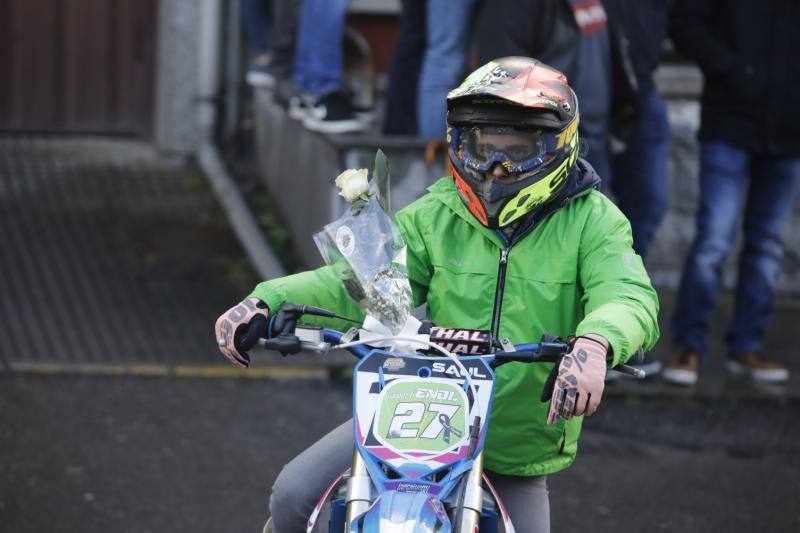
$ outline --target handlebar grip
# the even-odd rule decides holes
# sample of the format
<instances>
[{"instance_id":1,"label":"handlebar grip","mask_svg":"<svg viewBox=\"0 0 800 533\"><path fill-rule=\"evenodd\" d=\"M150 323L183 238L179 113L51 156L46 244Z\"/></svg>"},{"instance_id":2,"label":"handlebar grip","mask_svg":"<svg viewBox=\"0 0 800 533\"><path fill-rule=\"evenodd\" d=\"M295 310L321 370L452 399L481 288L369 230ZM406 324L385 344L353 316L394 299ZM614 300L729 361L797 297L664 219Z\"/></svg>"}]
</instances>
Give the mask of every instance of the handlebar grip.
<instances>
[{"instance_id":1,"label":"handlebar grip","mask_svg":"<svg viewBox=\"0 0 800 533\"><path fill-rule=\"evenodd\" d=\"M246 329L240 327L237 331L234 335L234 347L238 352L243 353L255 346L260 338L266 337L268 333L268 319L263 315L256 315L247 325Z\"/></svg>"},{"instance_id":2,"label":"handlebar grip","mask_svg":"<svg viewBox=\"0 0 800 533\"><path fill-rule=\"evenodd\" d=\"M501 352L494 354L495 367L508 362L523 362L530 363L534 362L551 363L556 362L563 353L556 354L548 353L543 353L538 351L534 351L520 350L522 351L508 352Z\"/></svg>"}]
</instances>

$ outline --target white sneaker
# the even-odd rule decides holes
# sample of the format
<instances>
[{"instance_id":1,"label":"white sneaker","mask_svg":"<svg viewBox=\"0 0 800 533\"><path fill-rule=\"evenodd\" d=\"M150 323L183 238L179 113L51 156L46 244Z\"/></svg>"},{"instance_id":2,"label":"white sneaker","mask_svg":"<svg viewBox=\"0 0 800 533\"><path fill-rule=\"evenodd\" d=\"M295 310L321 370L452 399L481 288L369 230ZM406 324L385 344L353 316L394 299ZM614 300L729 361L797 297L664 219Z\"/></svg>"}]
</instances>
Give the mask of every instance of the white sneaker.
<instances>
[{"instance_id":1,"label":"white sneaker","mask_svg":"<svg viewBox=\"0 0 800 533\"><path fill-rule=\"evenodd\" d=\"M349 101L342 93L331 93L318 99L307 113L303 120L304 127L312 131L331 134L342 133L351 133L363 131L369 127L366 123L358 119Z\"/></svg>"},{"instance_id":2,"label":"white sneaker","mask_svg":"<svg viewBox=\"0 0 800 533\"><path fill-rule=\"evenodd\" d=\"M698 379L698 370L700 362L699 356L696 352L689 350L681 350L675 354L665 366L661 374L664 381L671 384L683 386L692 386L696 384Z\"/></svg>"},{"instance_id":3,"label":"white sneaker","mask_svg":"<svg viewBox=\"0 0 800 533\"><path fill-rule=\"evenodd\" d=\"M728 371L737 376L746 377L754 381L766 383L778 383L787 381L789 377L789 370L774 362L765 360L757 354L752 352L730 357L726 363L726 367Z\"/></svg>"}]
</instances>

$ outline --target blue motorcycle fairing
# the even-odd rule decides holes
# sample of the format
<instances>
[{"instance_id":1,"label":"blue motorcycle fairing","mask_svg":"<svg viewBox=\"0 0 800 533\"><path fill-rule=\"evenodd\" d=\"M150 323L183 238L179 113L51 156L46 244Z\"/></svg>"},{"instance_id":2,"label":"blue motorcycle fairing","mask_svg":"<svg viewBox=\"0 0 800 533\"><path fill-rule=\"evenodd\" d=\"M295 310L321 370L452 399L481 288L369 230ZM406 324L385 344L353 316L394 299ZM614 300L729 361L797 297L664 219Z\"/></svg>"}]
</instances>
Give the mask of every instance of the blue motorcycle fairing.
<instances>
[{"instance_id":1,"label":"blue motorcycle fairing","mask_svg":"<svg viewBox=\"0 0 800 533\"><path fill-rule=\"evenodd\" d=\"M354 410L354 435L356 446L364 459L371 478L380 492L391 489L392 481L397 480L412 483L430 485L429 493L438 493L439 499L444 499L455 488L464 472L472 468L472 458L463 458L437 468L425 470L425 465L408 463L398 468L392 467L394 474L391 479L382 469L381 464L390 465L383 459L375 454L370 446L365 446L359 437L358 428L360 418L358 413L359 397L359 385L366 371L374 379L381 378L379 383L375 383L369 392L376 392L391 379L407 376L419 376L421 367L431 368L434 363L441 363L450 370L442 375L452 375L449 362L446 358L417 355L403 355L404 366L385 371L387 360L397 360L399 356L377 349L371 351L359 361L355 368L353 388ZM484 385L478 385L479 390L485 390L484 406L485 414L481 424L484 428L481 432L473 454L482 451L485 437L485 426L491 409L494 373L483 356L463 356L458 359L470 370L471 375ZM426 477L438 471L444 471L445 475L437 481L429 481ZM365 433L369 431L367 424Z\"/></svg>"},{"instance_id":2,"label":"blue motorcycle fairing","mask_svg":"<svg viewBox=\"0 0 800 533\"><path fill-rule=\"evenodd\" d=\"M451 524L443 505L435 496L422 492L393 492L383 492L370 508L350 525L350 533L372 532L391 533L448 533L452 531Z\"/></svg>"}]
</instances>

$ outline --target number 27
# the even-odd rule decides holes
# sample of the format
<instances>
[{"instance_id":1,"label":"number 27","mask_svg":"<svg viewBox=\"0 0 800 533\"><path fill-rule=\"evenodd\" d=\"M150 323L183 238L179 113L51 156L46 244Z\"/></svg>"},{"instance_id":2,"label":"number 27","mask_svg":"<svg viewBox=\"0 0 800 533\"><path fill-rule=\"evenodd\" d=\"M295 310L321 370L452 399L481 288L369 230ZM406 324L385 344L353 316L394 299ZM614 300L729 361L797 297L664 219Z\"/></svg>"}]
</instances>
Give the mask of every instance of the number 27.
<instances>
[{"instance_id":1,"label":"number 27","mask_svg":"<svg viewBox=\"0 0 800 533\"><path fill-rule=\"evenodd\" d=\"M423 420L427 409L423 402L402 402L397 404L388 433L390 437L411 438L417 438L419 431L419 427L403 427L407 425L420 424ZM436 413L419 437L426 439L436 439L440 435L444 428L439 416L444 414L448 421L458 410L460 406L444 404L432 403L428 407L429 412Z\"/></svg>"}]
</instances>

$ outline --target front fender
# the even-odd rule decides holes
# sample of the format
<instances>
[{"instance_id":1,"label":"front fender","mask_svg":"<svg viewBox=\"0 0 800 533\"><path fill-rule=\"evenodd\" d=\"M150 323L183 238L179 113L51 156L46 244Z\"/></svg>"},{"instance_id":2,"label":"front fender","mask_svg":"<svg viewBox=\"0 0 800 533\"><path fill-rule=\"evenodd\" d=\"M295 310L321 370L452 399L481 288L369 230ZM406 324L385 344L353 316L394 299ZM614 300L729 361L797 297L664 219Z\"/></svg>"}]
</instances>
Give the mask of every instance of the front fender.
<instances>
[{"instance_id":1,"label":"front fender","mask_svg":"<svg viewBox=\"0 0 800 533\"><path fill-rule=\"evenodd\" d=\"M388 492L381 495L368 510L351 524L350 533L374 532L387 533L452 533L451 524L442 503L435 497L423 492Z\"/></svg>"}]
</instances>

